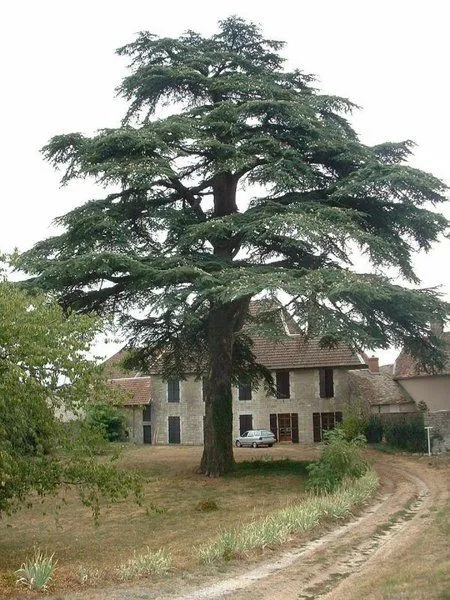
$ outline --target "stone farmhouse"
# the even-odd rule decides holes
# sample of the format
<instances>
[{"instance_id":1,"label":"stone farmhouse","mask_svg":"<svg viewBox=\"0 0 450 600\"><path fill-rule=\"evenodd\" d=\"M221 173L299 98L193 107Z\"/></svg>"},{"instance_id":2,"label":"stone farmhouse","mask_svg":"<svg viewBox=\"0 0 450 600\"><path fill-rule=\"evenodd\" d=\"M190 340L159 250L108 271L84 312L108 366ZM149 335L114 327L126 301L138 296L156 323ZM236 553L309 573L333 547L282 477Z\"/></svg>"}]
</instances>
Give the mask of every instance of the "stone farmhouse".
<instances>
[{"instance_id":1,"label":"stone farmhouse","mask_svg":"<svg viewBox=\"0 0 450 600\"><path fill-rule=\"evenodd\" d=\"M233 389L233 438L250 429L271 429L279 442L307 443L322 441L323 431L333 428L342 419L350 398L350 371L367 368L364 360L348 347L343 345L331 349L321 348L315 340L306 341L294 322L279 310L279 325L286 334L281 342L253 335L253 351L258 361L271 370L276 384L276 396L268 395L262 385L256 390L247 385L241 385ZM124 406L130 441L137 443L203 445L203 428L204 406L202 381L192 375L181 381L175 380L164 381L157 371L147 374L125 372L121 364L126 352L121 351L105 362L105 371L112 386L118 386L129 394Z\"/></svg>"}]
</instances>

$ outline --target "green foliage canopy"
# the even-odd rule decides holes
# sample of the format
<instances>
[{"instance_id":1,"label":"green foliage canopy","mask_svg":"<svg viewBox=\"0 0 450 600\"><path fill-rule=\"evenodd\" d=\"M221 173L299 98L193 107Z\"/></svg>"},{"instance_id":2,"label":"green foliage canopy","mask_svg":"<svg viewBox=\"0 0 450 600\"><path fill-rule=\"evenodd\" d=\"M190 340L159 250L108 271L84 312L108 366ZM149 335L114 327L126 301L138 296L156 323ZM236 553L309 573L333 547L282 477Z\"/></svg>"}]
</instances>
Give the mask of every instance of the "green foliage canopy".
<instances>
[{"instance_id":1,"label":"green foliage canopy","mask_svg":"<svg viewBox=\"0 0 450 600\"><path fill-rule=\"evenodd\" d=\"M107 400L111 393L105 386L99 368L85 356L95 334L102 326L98 319L73 313L66 317L57 303L42 295L30 296L11 283L0 281L0 512L13 510L29 499L32 492L41 495L57 491L63 485L78 485L83 500L97 515L101 496L111 499L122 497L137 485L133 478L121 473L110 463L97 464L92 452L100 441L78 422L67 423L67 417L82 417L88 399Z\"/></svg>"},{"instance_id":2,"label":"green foliage canopy","mask_svg":"<svg viewBox=\"0 0 450 600\"><path fill-rule=\"evenodd\" d=\"M57 220L63 232L38 244L18 260L18 266L34 276L27 284L58 291L64 307L117 315L143 366L163 352L166 376L192 372L195 356L203 356L202 369L208 371L205 430L218 435L206 438L206 447L218 446L219 436L231 462L231 426L218 433L222 423L231 421L231 382L239 367L248 380L267 375L254 360L249 336L242 333L251 298L257 294L276 295L283 291L289 299L289 309L307 334L318 337L325 346L341 341L360 348L402 346L429 368L443 366L442 347L430 327L430 320L446 319L448 308L432 290L412 289L393 283L386 274L394 272L413 285L418 283L412 264L414 251L427 251L445 229L448 221L432 207L445 201L445 184L429 174L407 165L413 142L388 142L372 146L361 143L347 118L355 106L347 99L320 93L314 86L314 78L298 70L285 70L281 42L264 38L258 27L234 16L220 22L218 32L208 38L190 30L178 38L162 38L142 31L135 40L117 51L130 60L130 70L117 91L130 103L121 127L104 129L89 137L77 132L53 137L44 149L44 156L63 173L62 183L89 176L112 191L85 203ZM355 251L366 256L374 268L373 273L358 273L351 261Z\"/></svg>"},{"instance_id":3,"label":"green foliage canopy","mask_svg":"<svg viewBox=\"0 0 450 600\"><path fill-rule=\"evenodd\" d=\"M426 343L430 315L443 316L447 310L430 290L413 291L391 283L386 276L354 272L349 251L356 247L369 257L375 267L394 267L407 281L418 282L410 262L413 250L428 250L446 226L445 218L428 207L445 201L443 182L404 163L414 145L409 141L368 146L361 143L345 117L355 106L347 99L319 93L313 86L313 77L298 70L284 71L281 42L264 39L257 27L234 16L220 23L219 32L208 39L190 30L175 40L141 32L135 41L119 49L119 54L131 58L131 71L118 90L131 103L122 127L102 130L90 138L78 133L55 136L44 149L45 156L56 168L65 167L63 183L93 175L100 184L118 186L118 191L80 206L56 221L66 231L41 243L23 256L20 265L38 276L36 283L48 289L60 289L66 304L81 309L118 312L139 346L167 346L186 332L199 329L210 306L263 292L285 291L293 298L290 309L328 342L340 339L364 347L402 345L431 365L440 359L434 346ZM158 107L169 104L174 107L168 116L158 116ZM131 306L147 313L143 320L131 315ZM244 199L254 193L249 205Z\"/></svg>"}]
</instances>

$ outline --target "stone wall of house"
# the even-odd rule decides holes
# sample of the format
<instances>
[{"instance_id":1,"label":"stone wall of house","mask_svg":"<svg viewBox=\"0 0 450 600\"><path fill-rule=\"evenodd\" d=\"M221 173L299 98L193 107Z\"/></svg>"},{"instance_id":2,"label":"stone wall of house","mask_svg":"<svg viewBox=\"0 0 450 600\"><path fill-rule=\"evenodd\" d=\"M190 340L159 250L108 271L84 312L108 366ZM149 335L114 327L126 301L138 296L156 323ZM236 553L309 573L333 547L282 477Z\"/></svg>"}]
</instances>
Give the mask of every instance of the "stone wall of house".
<instances>
[{"instance_id":1,"label":"stone wall of house","mask_svg":"<svg viewBox=\"0 0 450 600\"><path fill-rule=\"evenodd\" d=\"M270 429L270 414L297 413L299 425L299 443L309 443L313 441L313 412L344 412L349 394L347 369L334 369L334 398L328 399L320 398L319 369L302 369L290 371L290 399L279 399L267 396L263 387L253 391L251 400L239 400L237 388L233 389L233 437L238 437L239 430L240 415L252 415L252 428L257 429ZM180 417L180 436L182 445L201 445L203 441L203 426L204 406L201 381L197 381L192 377L180 382L180 403L168 402L167 385L160 377L154 376L152 380L152 419L151 423L153 443L160 444L168 444L168 420L169 416ZM134 441L138 441L137 434Z\"/></svg>"},{"instance_id":2,"label":"stone wall of house","mask_svg":"<svg viewBox=\"0 0 450 600\"><path fill-rule=\"evenodd\" d=\"M425 426L430 426L433 428L430 432L433 442L432 446L433 452L450 451L450 410L441 410L443 411L427 412L424 415ZM437 439L436 434L440 437L443 439Z\"/></svg>"}]
</instances>

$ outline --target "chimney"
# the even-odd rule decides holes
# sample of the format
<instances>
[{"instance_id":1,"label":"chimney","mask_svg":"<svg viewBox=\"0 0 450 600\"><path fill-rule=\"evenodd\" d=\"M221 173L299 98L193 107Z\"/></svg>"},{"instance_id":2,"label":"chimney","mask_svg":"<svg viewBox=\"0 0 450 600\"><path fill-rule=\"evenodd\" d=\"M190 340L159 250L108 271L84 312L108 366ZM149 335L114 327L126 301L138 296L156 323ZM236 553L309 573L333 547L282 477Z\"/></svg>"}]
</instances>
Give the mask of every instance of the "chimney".
<instances>
[{"instance_id":1,"label":"chimney","mask_svg":"<svg viewBox=\"0 0 450 600\"><path fill-rule=\"evenodd\" d=\"M379 361L378 357L373 356L369 358L367 358L367 364L368 368L371 373L379 373Z\"/></svg>"}]
</instances>

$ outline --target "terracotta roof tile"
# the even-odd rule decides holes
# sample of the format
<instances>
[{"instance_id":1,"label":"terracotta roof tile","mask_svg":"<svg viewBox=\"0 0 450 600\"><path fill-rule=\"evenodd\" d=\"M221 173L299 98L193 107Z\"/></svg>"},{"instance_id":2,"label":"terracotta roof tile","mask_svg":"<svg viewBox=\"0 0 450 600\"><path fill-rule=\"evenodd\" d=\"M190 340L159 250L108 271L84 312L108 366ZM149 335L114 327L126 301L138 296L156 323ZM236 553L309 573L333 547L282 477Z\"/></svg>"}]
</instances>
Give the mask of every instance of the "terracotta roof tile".
<instances>
[{"instance_id":1,"label":"terracotta roof tile","mask_svg":"<svg viewBox=\"0 0 450 600\"><path fill-rule=\"evenodd\" d=\"M125 349L121 349L121 350L103 362L104 372L105 376L109 379L123 378L132 377L137 377L139 372L135 371L129 371L123 368L122 364L121 364L127 355L127 351Z\"/></svg>"},{"instance_id":2,"label":"terracotta roof tile","mask_svg":"<svg viewBox=\"0 0 450 600\"><path fill-rule=\"evenodd\" d=\"M270 368L296 368L337 367L341 366L352 367L362 366L363 364L354 352L348 347L344 345L339 345L334 348L321 348L318 340L310 340L306 341L301 335L290 335L285 340L279 341L268 340L262 337L253 337L253 348L257 361Z\"/></svg>"},{"instance_id":3,"label":"terracotta roof tile","mask_svg":"<svg viewBox=\"0 0 450 600\"><path fill-rule=\"evenodd\" d=\"M148 404L151 399L151 377L134 377L130 378L124 378L110 379L107 384L112 387L119 388L127 393L127 397L122 405L127 406L142 406Z\"/></svg>"}]
</instances>

